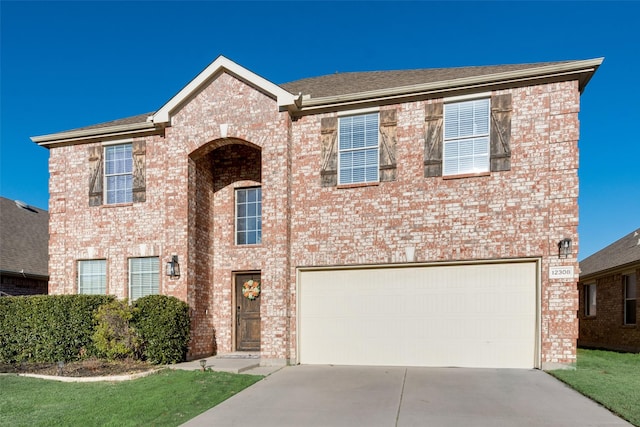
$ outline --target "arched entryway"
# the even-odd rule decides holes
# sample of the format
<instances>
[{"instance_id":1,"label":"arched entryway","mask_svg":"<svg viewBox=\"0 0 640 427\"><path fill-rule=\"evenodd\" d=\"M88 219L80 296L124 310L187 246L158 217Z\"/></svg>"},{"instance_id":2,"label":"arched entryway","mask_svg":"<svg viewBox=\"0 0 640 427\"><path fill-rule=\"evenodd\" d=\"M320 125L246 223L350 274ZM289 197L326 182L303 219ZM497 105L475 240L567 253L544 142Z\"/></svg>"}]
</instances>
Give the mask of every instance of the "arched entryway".
<instances>
[{"instance_id":1,"label":"arched entryway","mask_svg":"<svg viewBox=\"0 0 640 427\"><path fill-rule=\"evenodd\" d=\"M258 206L261 215L261 205L238 202L244 197L255 199L257 193L261 196L262 170L261 148L241 139L225 138L209 143L190 154L189 183L189 243L193 269L190 274L193 292L190 303L195 309L191 320L195 322L192 328L194 343L191 347L200 354L225 353L245 348L238 341L241 335L246 335L247 325L242 324L244 318L241 314L244 306L237 295L237 278L249 273L259 278L262 267L258 254L261 250L258 232L261 228L261 216L256 215ZM259 350L260 340L260 320L251 319L253 331L252 341L253 349ZM252 309L256 310L254 303Z\"/></svg>"}]
</instances>

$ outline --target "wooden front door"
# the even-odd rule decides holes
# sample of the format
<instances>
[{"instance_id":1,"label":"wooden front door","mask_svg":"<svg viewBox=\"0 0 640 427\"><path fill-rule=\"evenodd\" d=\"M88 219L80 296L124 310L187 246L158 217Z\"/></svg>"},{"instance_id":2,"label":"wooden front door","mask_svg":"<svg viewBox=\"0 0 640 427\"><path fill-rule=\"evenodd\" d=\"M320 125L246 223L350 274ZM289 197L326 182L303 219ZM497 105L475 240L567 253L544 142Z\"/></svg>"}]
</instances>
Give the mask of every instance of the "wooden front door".
<instances>
[{"instance_id":1,"label":"wooden front door","mask_svg":"<svg viewBox=\"0 0 640 427\"><path fill-rule=\"evenodd\" d=\"M260 303L261 297L259 296L254 299L249 299L243 295L243 287L244 283L250 280L260 282L260 274L239 274L236 277L235 289L236 287L236 350L241 351L260 351Z\"/></svg>"}]
</instances>

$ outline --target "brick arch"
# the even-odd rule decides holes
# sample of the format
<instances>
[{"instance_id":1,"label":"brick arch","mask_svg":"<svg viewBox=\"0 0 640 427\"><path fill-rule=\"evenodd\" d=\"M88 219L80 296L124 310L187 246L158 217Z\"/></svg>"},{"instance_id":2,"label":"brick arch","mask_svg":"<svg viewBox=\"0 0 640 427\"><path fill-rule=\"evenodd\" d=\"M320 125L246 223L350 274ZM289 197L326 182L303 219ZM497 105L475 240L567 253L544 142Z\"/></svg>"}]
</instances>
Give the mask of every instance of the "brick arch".
<instances>
[{"instance_id":1,"label":"brick arch","mask_svg":"<svg viewBox=\"0 0 640 427\"><path fill-rule=\"evenodd\" d=\"M253 143L243 139L234 137L230 137L228 138L221 138L213 140L200 146L192 151L189 155L191 159L197 162L201 160L208 155L213 151L226 146L233 145L237 145L251 147L261 152L261 147Z\"/></svg>"}]
</instances>

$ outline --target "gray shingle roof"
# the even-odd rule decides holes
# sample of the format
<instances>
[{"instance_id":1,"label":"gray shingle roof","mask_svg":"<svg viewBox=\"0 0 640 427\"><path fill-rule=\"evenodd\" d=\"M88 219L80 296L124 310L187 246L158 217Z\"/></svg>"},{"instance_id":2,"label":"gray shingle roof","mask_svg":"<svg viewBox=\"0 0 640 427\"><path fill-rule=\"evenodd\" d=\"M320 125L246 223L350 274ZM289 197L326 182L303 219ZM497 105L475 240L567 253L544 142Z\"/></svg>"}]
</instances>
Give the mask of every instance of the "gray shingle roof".
<instances>
[{"instance_id":1,"label":"gray shingle roof","mask_svg":"<svg viewBox=\"0 0 640 427\"><path fill-rule=\"evenodd\" d=\"M567 61L545 62L538 63L444 68L380 71L351 72L339 73L303 79L278 85L283 89L294 95L300 94L309 95L314 99L343 95L355 95L367 93L378 90L389 90L425 84L444 82L460 79L496 75L503 73L532 70L547 66L580 62L569 60ZM124 118L66 131L60 134L72 132L108 128L121 125L144 123L153 112ZM587 79L581 82L582 86L586 85Z\"/></svg>"},{"instance_id":2,"label":"gray shingle roof","mask_svg":"<svg viewBox=\"0 0 640 427\"><path fill-rule=\"evenodd\" d=\"M436 82L475 76L480 76L505 72L522 70L550 65L566 63L571 61L552 62L488 66L479 66L448 68L420 69L384 71L354 72L339 73L316 77L303 79L279 85L284 89L293 94L310 94L314 98L364 92L368 91Z\"/></svg>"},{"instance_id":3,"label":"gray shingle roof","mask_svg":"<svg viewBox=\"0 0 640 427\"><path fill-rule=\"evenodd\" d=\"M585 276L638 262L640 262L640 229L638 229L583 260L580 263L581 276Z\"/></svg>"},{"instance_id":4,"label":"gray shingle roof","mask_svg":"<svg viewBox=\"0 0 640 427\"><path fill-rule=\"evenodd\" d=\"M76 131L83 130L102 128L120 125L132 124L137 123L141 123L146 121L148 117L154 114L154 111L149 113L141 114L137 115L110 121L92 125L75 129Z\"/></svg>"},{"instance_id":5,"label":"gray shingle roof","mask_svg":"<svg viewBox=\"0 0 640 427\"><path fill-rule=\"evenodd\" d=\"M11 199L0 197L0 271L19 273L23 271L25 275L48 276L48 245L49 237L48 224L49 216L47 211L31 207L27 209L20 207Z\"/></svg>"}]
</instances>

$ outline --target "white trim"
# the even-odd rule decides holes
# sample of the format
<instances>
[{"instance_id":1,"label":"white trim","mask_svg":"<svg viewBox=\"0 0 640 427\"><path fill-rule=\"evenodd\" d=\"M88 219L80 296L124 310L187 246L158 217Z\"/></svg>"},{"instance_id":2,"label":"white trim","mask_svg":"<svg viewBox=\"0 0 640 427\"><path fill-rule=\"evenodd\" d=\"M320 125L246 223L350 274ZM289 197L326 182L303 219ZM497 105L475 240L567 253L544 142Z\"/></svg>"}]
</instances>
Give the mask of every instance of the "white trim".
<instances>
[{"instance_id":1,"label":"white trim","mask_svg":"<svg viewBox=\"0 0 640 427\"><path fill-rule=\"evenodd\" d=\"M154 123L147 122L118 125L106 127L99 127L81 130L75 130L53 134L31 137L30 139L35 143L42 146L51 146L61 144L73 143L90 139L104 139L125 135L146 133L156 131L156 127Z\"/></svg>"},{"instance_id":2,"label":"white trim","mask_svg":"<svg viewBox=\"0 0 640 427\"><path fill-rule=\"evenodd\" d=\"M124 138L126 139L122 139L110 141L104 141L100 144L104 147L108 146L117 145L128 144L133 143L133 138Z\"/></svg>"},{"instance_id":3,"label":"white trim","mask_svg":"<svg viewBox=\"0 0 640 427\"><path fill-rule=\"evenodd\" d=\"M601 57L596 59L573 61L519 70L448 80L398 87L315 98L301 97L300 110L308 115L316 109L339 108L346 108L353 105L392 100L400 101L404 98L410 98L418 96L436 95L449 92L472 90L491 87L497 85L517 85L555 79L569 80L574 79L580 80L583 89L605 58Z\"/></svg>"},{"instance_id":4,"label":"white trim","mask_svg":"<svg viewBox=\"0 0 640 427\"><path fill-rule=\"evenodd\" d=\"M341 115L338 112L337 141L337 161L337 185L347 185L370 184L380 182L380 144L381 140L379 108L373 108L369 109L356 110L361 112L357 114L347 114ZM378 152L376 169L377 173L376 180L372 181L366 181L366 170L365 173L365 180L360 182L341 183L341 154L345 152L351 152L372 150L374 147L368 147L353 149L354 148L342 150L340 147L340 131L341 127L340 122L341 119L350 117L371 115L376 113L378 117L377 134L377 146L376 148Z\"/></svg>"},{"instance_id":5,"label":"white trim","mask_svg":"<svg viewBox=\"0 0 640 427\"><path fill-rule=\"evenodd\" d=\"M286 107L295 106L295 102L298 97L286 91L279 86L254 73L223 56L220 56L192 80L177 94L166 103L154 114L151 117L152 122L156 124L161 123L171 124L171 116L173 112L196 92L214 77L225 72L231 74L276 98L278 107Z\"/></svg>"},{"instance_id":6,"label":"white trim","mask_svg":"<svg viewBox=\"0 0 640 427\"><path fill-rule=\"evenodd\" d=\"M486 98L490 98L492 94L491 92L483 92L479 93L469 94L464 95L445 97L443 100L444 103L451 103L481 99Z\"/></svg>"},{"instance_id":7,"label":"white trim","mask_svg":"<svg viewBox=\"0 0 640 427\"><path fill-rule=\"evenodd\" d=\"M360 115L368 114L378 112L380 111L380 107L372 107L368 108L364 108L351 110L346 110L338 111L337 114L338 117L343 117L347 116Z\"/></svg>"}]
</instances>

